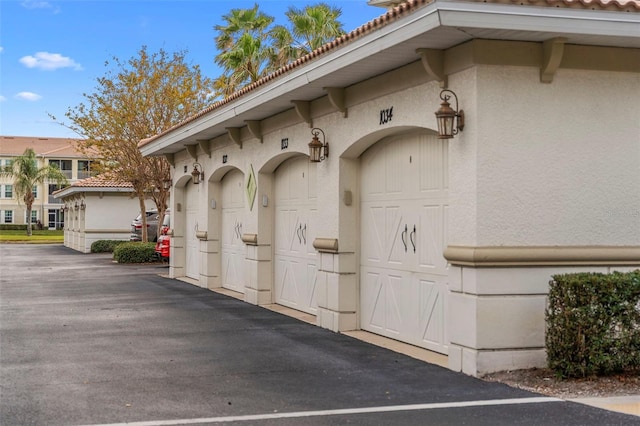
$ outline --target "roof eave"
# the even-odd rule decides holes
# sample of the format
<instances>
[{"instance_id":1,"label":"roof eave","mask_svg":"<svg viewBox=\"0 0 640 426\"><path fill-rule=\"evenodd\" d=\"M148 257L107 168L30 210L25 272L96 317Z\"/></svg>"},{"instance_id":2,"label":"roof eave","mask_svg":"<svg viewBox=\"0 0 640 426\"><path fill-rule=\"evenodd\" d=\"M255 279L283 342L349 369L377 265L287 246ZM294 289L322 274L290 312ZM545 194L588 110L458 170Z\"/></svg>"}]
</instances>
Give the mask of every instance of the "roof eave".
<instances>
[{"instance_id":1,"label":"roof eave","mask_svg":"<svg viewBox=\"0 0 640 426\"><path fill-rule=\"evenodd\" d=\"M268 103L288 98L296 100L295 93L324 77L341 70L349 69L373 55L388 51L413 38L443 29L460 32L461 40L465 41L476 38L459 29L467 28L552 33L556 35L587 36L597 35L605 37L630 39L640 48L640 37L637 31L640 20L640 15L635 13L548 7L524 6L511 4L438 0L400 18L381 28L334 49L292 70L279 78L267 82L226 104L154 138L149 142L139 147L143 155L150 156L177 152L183 149L186 143L194 143L199 133L209 130L209 139L225 134L225 123L237 118L242 114L247 114ZM423 47L443 49L450 48L461 41L456 41L447 45L434 43ZM407 63L420 59L416 53L414 58L407 58ZM266 118L253 116L253 120ZM292 107L281 108L280 112Z\"/></svg>"}]
</instances>

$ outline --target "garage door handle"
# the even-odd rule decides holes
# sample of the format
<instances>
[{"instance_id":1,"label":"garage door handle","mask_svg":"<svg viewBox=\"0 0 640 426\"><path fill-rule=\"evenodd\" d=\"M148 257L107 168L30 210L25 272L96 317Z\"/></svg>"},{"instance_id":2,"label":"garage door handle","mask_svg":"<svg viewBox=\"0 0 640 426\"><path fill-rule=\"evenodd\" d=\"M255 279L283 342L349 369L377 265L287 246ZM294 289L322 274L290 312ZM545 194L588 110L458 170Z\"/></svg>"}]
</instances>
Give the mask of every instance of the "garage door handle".
<instances>
[{"instance_id":1,"label":"garage door handle","mask_svg":"<svg viewBox=\"0 0 640 426\"><path fill-rule=\"evenodd\" d=\"M404 246L405 252L407 252L407 248L406 237L408 230L407 224L405 224L405 228L401 235L402 242Z\"/></svg>"},{"instance_id":2,"label":"garage door handle","mask_svg":"<svg viewBox=\"0 0 640 426\"><path fill-rule=\"evenodd\" d=\"M299 240L299 244L303 243L302 242L301 234L302 230L302 225L300 224L296 231Z\"/></svg>"},{"instance_id":3,"label":"garage door handle","mask_svg":"<svg viewBox=\"0 0 640 426\"><path fill-rule=\"evenodd\" d=\"M414 253L416 252L415 236L416 232L416 225L414 224L413 230L410 234L410 240L412 244Z\"/></svg>"},{"instance_id":4,"label":"garage door handle","mask_svg":"<svg viewBox=\"0 0 640 426\"><path fill-rule=\"evenodd\" d=\"M307 242L306 241L306 233L307 225L305 224L304 228L302 230L302 237L304 241L305 246Z\"/></svg>"}]
</instances>

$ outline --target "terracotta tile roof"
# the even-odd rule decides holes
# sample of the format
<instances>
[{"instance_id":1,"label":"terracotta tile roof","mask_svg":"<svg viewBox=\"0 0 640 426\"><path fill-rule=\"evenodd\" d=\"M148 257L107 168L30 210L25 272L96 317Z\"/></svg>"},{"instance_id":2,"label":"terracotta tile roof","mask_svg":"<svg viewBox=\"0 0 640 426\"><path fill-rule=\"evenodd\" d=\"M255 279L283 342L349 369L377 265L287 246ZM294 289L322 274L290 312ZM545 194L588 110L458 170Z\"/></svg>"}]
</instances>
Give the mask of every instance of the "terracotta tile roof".
<instances>
[{"instance_id":1,"label":"terracotta tile roof","mask_svg":"<svg viewBox=\"0 0 640 426\"><path fill-rule=\"evenodd\" d=\"M116 176L111 175L107 174L102 174L95 176L91 177L74 182L70 187L85 188L133 188L132 183L123 181Z\"/></svg>"},{"instance_id":2,"label":"terracotta tile roof","mask_svg":"<svg viewBox=\"0 0 640 426\"><path fill-rule=\"evenodd\" d=\"M116 176L107 173L77 181L66 187L53 192L51 195L57 198L66 198L66 197L74 194L90 192L133 192L133 187L131 183L122 181Z\"/></svg>"},{"instance_id":3,"label":"terracotta tile roof","mask_svg":"<svg viewBox=\"0 0 640 426\"><path fill-rule=\"evenodd\" d=\"M433 3L435 0L407 0L407 1L390 10L384 14L366 23L352 31L324 45L301 58L288 64L255 82L246 86L223 100L217 102L209 107L173 126L160 134L141 140L137 146L142 147L156 139L201 117L239 98L265 84L280 77L328 52L371 33L424 6ZM465 0L471 2L509 4L528 6L563 8L575 8L597 10L640 12L640 0Z\"/></svg>"},{"instance_id":4,"label":"terracotta tile roof","mask_svg":"<svg viewBox=\"0 0 640 426\"><path fill-rule=\"evenodd\" d=\"M27 148L32 148L38 156L43 156L49 158L87 158L87 156L81 153L77 147L78 139L62 138L23 137L20 136L0 136L0 156L17 156L22 155Z\"/></svg>"}]
</instances>

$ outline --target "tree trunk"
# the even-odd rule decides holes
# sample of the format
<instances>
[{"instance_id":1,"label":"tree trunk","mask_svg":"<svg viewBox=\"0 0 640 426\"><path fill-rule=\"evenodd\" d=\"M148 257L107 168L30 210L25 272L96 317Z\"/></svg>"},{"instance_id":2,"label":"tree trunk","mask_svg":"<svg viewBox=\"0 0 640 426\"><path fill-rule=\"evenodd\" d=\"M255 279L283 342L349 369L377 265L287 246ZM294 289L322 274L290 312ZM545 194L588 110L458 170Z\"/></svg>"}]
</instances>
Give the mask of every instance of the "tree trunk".
<instances>
[{"instance_id":1,"label":"tree trunk","mask_svg":"<svg viewBox=\"0 0 640 426\"><path fill-rule=\"evenodd\" d=\"M34 197L32 192L29 192L29 193L25 195L23 201L24 199L26 210L26 214L27 232L27 236L32 236L31 215L32 206L34 201Z\"/></svg>"},{"instance_id":2,"label":"tree trunk","mask_svg":"<svg viewBox=\"0 0 640 426\"><path fill-rule=\"evenodd\" d=\"M26 212L27 232L27 236L32 236L32 232L31 215L32 203L30 202L26 202L26 208L27 212Z\"/></svg>"},{"instance_id":3,"label":"tree trunk","mask_svg":"<svg viewBox=\"0 0 640 426\"><path fill-rule=\"evenodd\" d=\"M141 241L144 242L148 242L147 221L146 208L145 203L145 199L144 194L138 196L140 208L141 218L142 223L141 236Z\"/></svg>"}]
</instances>

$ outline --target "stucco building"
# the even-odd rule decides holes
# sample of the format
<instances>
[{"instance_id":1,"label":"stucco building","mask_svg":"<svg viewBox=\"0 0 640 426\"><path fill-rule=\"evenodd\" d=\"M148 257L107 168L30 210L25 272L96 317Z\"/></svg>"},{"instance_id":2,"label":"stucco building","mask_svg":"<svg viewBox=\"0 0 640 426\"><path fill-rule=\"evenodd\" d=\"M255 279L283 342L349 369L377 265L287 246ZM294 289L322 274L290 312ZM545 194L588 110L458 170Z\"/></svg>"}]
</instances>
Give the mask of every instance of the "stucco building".
<instances>
[{"instance_id":1,"label":"stucco building","mask_svg":"<svg viewBox=\"0 0 640 426\"><path fill-rule=\"evenodd\" d=\"M78 181L65 188L55 192L53 196L63 202L63 210L66 218L64 229L64 245L78 251L85 253L90 253L92 244L99 240L118 240L129 241L131 234L131 222L140 210L140 203L131 184L108 174L103 174ZM153 203L147 201L146 209L151 208Z\"/></svg>"},{"instance_id":2,"label":"stucco building","mask_svg":"<svg viewBox=\"0 0 640 426\"><path fill-rule=\"evenodd\" d=\"M36 154L39 168L53 164L59 167L70 183L92 176L92 159L80 152L75 139L9 136L0 136L0 167L5 167L11 164L15 157L23 155L26 149L32 148ZM33 225L40 221L46 229L61 229L64 225L64 214L60 200L51 195L60 188L56 183L44 182L34 189L35 201L32 207L31 215ZM22 200L18 200L13 190L12 179L7 177L0 177L0 223L26 224L26 209Z\"/></svg>"},{"instance_id":3,"label":"stucco building","mask_svg":"<svg viewBox=\"0 0 640 426\"><path fill-rule=\"evenodd\" d=\"M165 155L172 165L172 278L185 277L206 288L227 288L254 304L276 303L315 315L317 325L336 331L362 329L447 355L449 368L474 375L492 371L545 365L544 312L549 279L554 273L638 268L640 261L640 3L636 1L488 1L414 0L401 5L167 131L139 143L144 156ZM439 138L435 112L442 106L441 94L459 114L454 138ZM320 150L321 162L310 162L310 142L315 137L329 148Z\"/></svg>"}]
</instances>

